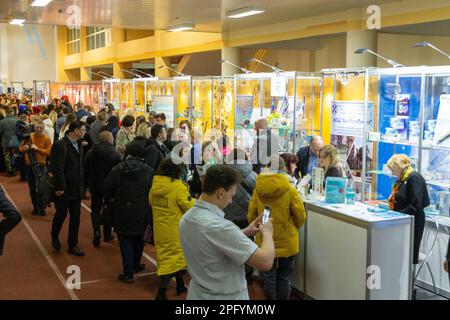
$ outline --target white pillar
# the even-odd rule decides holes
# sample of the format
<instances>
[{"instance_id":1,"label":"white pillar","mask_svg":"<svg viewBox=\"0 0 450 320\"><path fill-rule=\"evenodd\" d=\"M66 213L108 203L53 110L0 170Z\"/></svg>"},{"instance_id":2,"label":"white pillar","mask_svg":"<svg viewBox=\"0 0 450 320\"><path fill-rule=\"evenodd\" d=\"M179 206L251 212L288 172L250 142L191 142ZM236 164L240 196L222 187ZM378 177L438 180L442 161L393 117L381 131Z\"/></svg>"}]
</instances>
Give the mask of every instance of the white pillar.
<instances>
[{"instance_id":1,"label":"white pillar","mask_svg":"<svg viewBox=\"0 0 450 320\"><path fill-rule=\"evenodd\" d=\"M364 48L377 52L377 32L370 30L365 30L361 31L347 31L346 48L346 68L371 67L377 67L377 58L372 54L368 53L356 54L354 53L357 49Z\"/></svg>"},{"instance_id":2,"label":"white pillar","mask_svg":"<svg viewBox=\"0 0 450 320\"><path fill-rule=\"evenodd\" d=\"M239 48L225 47L221 49L221 56L223 60L226 60L236 65L241 66L241 49ZM228 63L224 62L221 66L221 72L222 76L231 76L238 73L242 73L241 69L236 68Z\"/></svg>"},{"instance_id":3,"label":"white pillar","mask_svg":"<svg viewBox=\"0 0 450 320\"><path fill-rule=\"evenodd\" d=\"M0 81L6 83L10 81L9 77L8 58L8 40L7 25L6 23L2 23L1 25L0 23Z\"/></svg>"}]
</instances>

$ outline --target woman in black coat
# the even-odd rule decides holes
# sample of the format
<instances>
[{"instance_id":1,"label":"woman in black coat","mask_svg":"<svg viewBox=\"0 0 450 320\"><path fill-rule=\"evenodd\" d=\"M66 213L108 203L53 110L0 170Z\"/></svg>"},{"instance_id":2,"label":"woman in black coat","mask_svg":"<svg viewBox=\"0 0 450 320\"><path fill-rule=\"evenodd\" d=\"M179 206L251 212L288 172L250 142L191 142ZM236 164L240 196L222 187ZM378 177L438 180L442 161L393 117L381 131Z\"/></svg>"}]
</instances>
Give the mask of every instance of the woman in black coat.
<instances>
[{"instance_id":1,"label":"woman in black coat","mask_svg":"<svg viewBox=\"0 0 450 320\"><path fill-rule=\"evenodd\" d=\"M413 256L413 263L418 264L419 249L424 229L425 217L424 208L430 205L429 197L425 180L422 175L413 169L410 164L410 160L405 154L396 154L389 159L387 166L398 179L389 198L390 209L402 213L414 216L414 233Z\"/></svg>"},{"instance_id":2,"label":"woman in black coat","mask_svg":"<svg viewBox=\"0 0 450 320\"><path fill-rule=\"evenodd\" d=\"M122 258L123 268L123 273L119 275L118 280L129 283L134 282L133 277L134 273L144 270L145 265L140 264L144 246L143 235L149 223L150 212L150 208L148 199L153 177L153 170L144 162L145 150L140 144L130 144L127 148L128 157L121 163L115 166L109 174L104 183L104 192L106 200L112 199L112 224L118 236Z\"/></svg>"}]
</instances>

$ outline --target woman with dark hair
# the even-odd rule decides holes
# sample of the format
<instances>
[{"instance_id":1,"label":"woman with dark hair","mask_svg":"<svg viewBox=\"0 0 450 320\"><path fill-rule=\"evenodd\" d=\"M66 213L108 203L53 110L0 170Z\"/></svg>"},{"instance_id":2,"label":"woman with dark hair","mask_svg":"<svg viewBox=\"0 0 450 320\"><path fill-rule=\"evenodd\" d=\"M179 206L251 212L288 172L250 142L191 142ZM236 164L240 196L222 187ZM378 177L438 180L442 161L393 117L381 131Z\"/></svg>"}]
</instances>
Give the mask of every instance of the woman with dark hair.
<instances>
[{"instance_id":1,"label":"woman with dark hair","mask_svg":"<svg viewBox=\"0 0 450 320\"><path fill-rule=\"evenodd\" d=\"M116 140L117 134L120 128L119 127L119 119L117 116L113 115L109 117L107 123L103 129L99 131L105 131L103 130L110 131L113 135L114 141L114 145L116 145Z\"/></svg>"},{"instance_id":2,"label":"woman with dark hair","mask_svg":"<svg viewBox=\"0 0 450 320\"><path fill-rule=\"evenodd\" d=\"M126 115L122 120L122 125L118 133L117 132L116 144L116 148L122 155L125 153L126 145L130 142L135 138L135 119L134 117L130 115Z\"/></svg>"},{"instance_id":3,"label":"woman with dark hair","mask_svg":"<svg viewBox=\"0 0 450 320\"><path fill-rule=\"evenodd\" d=\"M177 295L187 291L184 284L182 272L186 267L186 263L179 239L178 226L182 216L186 211L193 207L195 200L190 197L188 186L182 182L181 178L184 173L185 168L184 164L176 165L170 158L166 158L161 161L153 180L153 184L149 195L149 199L153 214L153 228L155 245L157 262L157 274L160 280L158 292L156 296L156 300L167 300L166 292L170 280L174 275L176 279L176 287Z\"/></svg>"},{"instance_id":4,"label":"woman with dark hair","mask_svg":"<svg viewBox=\"0 0 450 320\"><path fill-rule=\"evenodd\" d=\"M279 156L284 160L286 169L286 174L290 177L288 177L291 183L295 185L297 183L297 179L294 176L295 172L297 168L297 163L299 159L295 154L289 153L283 153Z\"/></svg>"}]
</instances>

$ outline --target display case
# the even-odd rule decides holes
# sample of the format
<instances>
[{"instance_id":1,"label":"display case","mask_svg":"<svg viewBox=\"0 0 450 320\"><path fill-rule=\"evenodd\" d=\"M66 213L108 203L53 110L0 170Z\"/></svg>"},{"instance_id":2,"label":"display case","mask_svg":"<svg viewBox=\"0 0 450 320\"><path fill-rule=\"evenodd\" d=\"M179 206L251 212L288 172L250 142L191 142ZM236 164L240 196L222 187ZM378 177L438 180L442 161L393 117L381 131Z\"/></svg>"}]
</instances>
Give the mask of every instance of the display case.
<instances>
[{"instance_id":1,"label":"display case","mask_svg":"<svg viewBox=\"0 0 450 320\"><path fill-rule=\"evenodd\" d=\"M212 129L216 130L227 136L232 137L235 129L234 122L234 105L235 101L233 97L234 97L234 77L230 76L228 77L213 77L213 91L212 114Z\"/></svg>"},{"instance_id":2,"label":"display case","mask_svg":"<svg viewBox=\"0 0 450 320\"><path fill-rule=\"evenodd\" d=\"M8 88L6 83L0 83L0 94L6 94L7 92Z\"/></svg>"},{"instance_id":3,"label":"display case","mask_svg":"<svg viewBox=\"0 0 450 320\"><path fill-rule=\"evenodd\" d=\"M374 155L373 145L367 142L364 138L367 132L372 132L376 124L374 116L377 106L377 93L370 89L377 85L376 79L369 79L369 69L332 69L322 70L323 76L323 106L321 115L322 135L326 144L330 144L336 147L343 168L356 194L356 200L362 200L368 198L372 192L371 175L368 173L372 167L373 153ZM363 185L365 190L363 196Z\"/></svg>"},{"instance_id":4,"label":"display case","mask_svg":"<svg viewBox=\"0 0 450 320\"><path fill-rule=\"evenodd\" d=\"M168 127L174 127L175 119L175 113L176 108L175 97L175 80L172 78L154 78L157 80L157 84L156 95L152 96L151 111L158 113L164 113L166 116L166 123Z\"/></svg>"},{"instance_id":5,"label":"display case","mask_svg":"<svg viewBox=\"0 0 450 320\"><path fill-rule=\"evenodd\" d=\"M23 97L24 93L24 86L23 82L13 82L12 80L11 85L11 93L16 96L16 97L20 99Z\"/></svg>"},{"instance_id":6,"label":"display case","mask_svg":"<svg viewBox=\"0 0 450 320\"><path fill-rule=\"evenodd\" d=\"M50 81L48 80L34 80L33 83L33 103L41 105L45 105L51 102L50 89Z\"/></svg>"},{"instance_id":7,"label":"display case","mask_svg":"<svg viewBox=\"0 0 450 320\"><path fill-rule=\"evenodd\" d=\"M193 106L192 102L193 90L193 82L191 76L180 76L174 77L175 85L175 113L174 126L177 127L180 121L187 119L187 120L191 120L193 116Z\"/></svg>"},{"instance_id":8,"label":"display case","mask_svg":"<svg viewBox=\"0 0 450 320\"><path fill-rule=\"evenodd\" d=\"M120 109L120 97L121 99L120 90L120 79L104 79L106 80L102 80L102 96L101 100L102 104L102 107L106 107L106 104L111 103L117 111L118 110Z\"/></svg>"},{"instance_id":9,"label":"display case","mask_svg":"<svg viewBox=\"0 0 450 320\"><path fill-rule=\"evenodd\" d=\"M235 115L234 124L237 132L242 134L242 129L251 130L257 118L266 117L269 121L269 127L280 136L280 151L296 153L301 145L306 144L312 136L321 134L320 116L321 112L323 76L319 73L287 72L275 73L241 74L235 76ZM244 135L237 135L236 145L248 150L253 141L246 139Z\"/></svg>"},{"instance_id":10,"label":"display case","mask_svg":"<svg viewBox=\"0 0 450 320\"><path fill-rule=\"evenodd\" d=\"M133 80L129 79L121 79L120 82L120 113L121 115L129 113L133 114L134 104L134 95ZM130 110L131 111L126 111L126 110Z\"/></svg>"},{"instance_id":11,"label":"display case","mask_svg":"<svg viewBox=\"0 0 450 320\"><path fill-rule=\"evenodd\" d=\"M153 97L157 95L158 91L158 78L153 77L151 78L141 78L133 79L133 83L134 101L135 101L134 108L134 115L139 116L137 115L142 115L147 116L148 112L151 111Z\"/></svg>"},{"instance_id":12,"label":"display case","mask_svg":"<svg viewBox=\"0 0 450 320\"><path fill-rule=\"evenodd\" d=\"M411 159L413 167L422 174L427 182L431 205L426 211L448 217L450 209L450 117L450 66L441 67L415 67L376 69L377 68L362 69L324 70L323 108L322 119L324 129L330 126L330 142L338 148L341 160L351 172L358 199L369 201L386 201L392 192L392 188L397 179L387 167L388 160L395 154L405 154ZM362 185L366 187L363 195Z\"/></svg>"}]
</instances>

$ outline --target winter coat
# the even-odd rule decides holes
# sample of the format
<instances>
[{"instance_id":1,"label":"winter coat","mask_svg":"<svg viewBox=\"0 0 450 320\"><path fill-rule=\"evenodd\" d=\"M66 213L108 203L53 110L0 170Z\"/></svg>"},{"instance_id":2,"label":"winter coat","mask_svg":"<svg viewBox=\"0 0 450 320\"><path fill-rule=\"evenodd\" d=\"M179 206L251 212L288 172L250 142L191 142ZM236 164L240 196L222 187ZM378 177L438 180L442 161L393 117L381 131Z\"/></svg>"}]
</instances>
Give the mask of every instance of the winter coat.
<instances>
[{"instance_id":1,"label":"winter coat","mask_svg":"<svg viewBox=\"0 0 450 320\"><path fill-rule=\"evenodd\" d=\"M6 118L0 121L0 130L1 142L3 150L4 150L8 149L9 143L12 137L16 135L16 124L17 120L15 116L13 115L7 115Z\"/></svg>"},{"instance_id":2,"label":"winter coat","mask_svg":"<svg viewBox=\"0 0 450 320\"><path fill-rule=\"evenodd\" d=\"M108 175L104 183L104 195L107 202L111 199L113 200L112 207L112 223L115 230L119 235L134 235L136 236L143 235L149 222L150 208L148 201L148 196L152 184L153 170L145 163L143 159L133 157L129 157L114 167Z\"/></svg>"},{"instance_id":3,"label":"winter coat","mask_svg":"<svg viewBox=\"0 0 450 320\"><path fill-rule=\"evenodd\" d=\"M128 149L128 146L136 144L140 144L145 149L147 145L148 141L149 140L145 138L140 136L136 136L132 141L128 143L127 147ZM128 155L128 154L127 150L125 150L124 157L125 159Z\"/></svg>"},{"instance_id":4,"label":"winter coat","mask_svg":"<svg viewBox=\"0 0 450 320\"><path fill-rule=\"evenodd\" d=\"M156 171L162 159L167 158L170 154L170 152L167 147L163 144L159 144L154 140L152 139L146 149L146 153L145 158L146 163Z\"/></svg>"},{"instance_id":5,"label":"winter coat","mask_svg":"<svg viewBox=\"0 0 450 320\"><path fill-rule=\"evenodd\" d=\"M186 264L179 238L178 224L183 214L188 210L194 206L195 200L189 196L188 186L178 179L174 179L167 177L159 175L155 176L149 198L152 207L153 217L153 226L157 265L157 276L170 274L186 268Z\"/></svg>"},{"instance_id":6,"label":"winter coat","mask_svg":"<svg viewBox=\"0 0 450 320\"><path fill-rule=\"evenodd\" d=\"M120 146L125 146L135 138L135 137L134 133L130 132L127 128L123 127L118 132L116 138L116 150L119 151L120 151Z\"/></svg>"},{"instance_id":7,"label":"winter coat","mask_svg":"<svg viewBox=\"0 0 450 320\"><path fill-rule=\"evenodd\" d=\"M78 152L74 147L67 135L64 138L54 143L51 150L50 161L50 170L53 175L53 180L55 188L55 191L64 191L63 199L68 200L74 200L81 199L84 195L84 186L83 149L80 142L78 142Z\"/></svg>"},{"instance_id":8,"label":"winter coat","mask_svg":"<svg viewBox=\"0 0 450 320\"><path fill-rule=\"evenodd\" d=\"M253 170L252 166L247 160L245 164L234 164L229 166L236 170L240 173L243 179L242 183L237 187L235 196L234 196L231 204L226 207L223 211L225 212L225 218L231 221L241 228L245 228L248 224L247 216L249 204L254 190L256 185L256 179L257 175Z\"/></svg>"},{"instance_id":9,"label":"winter coat","mask_svg":"<svg viewBox=\"0 0 450 320\"><path fill-rule=\"evenodd\" d=\"M100 144L95 144L87 153L85 161L85 167L87 182L90 188L91 192L97 193L101 193L102 191L103 184L109 173L115 165L121 162L121 155L116 151L114 145L103 142L98 143Z\"/></svg>"},{"instance_id":10,"label":"winter coat","mask_svg":"<svg viewBox=\"0 0 450 320\"><path fill-rule=\"evenodd\" d=\"M263 211L265 206L271 207L271 215L273 226L273 237L275 248L275 257L290 257L299 253L299 236L298 229L302 227L306 220L306 214L303 203L296 189L290 183L287 177L282 173L273 174L271 173L262 173L256 179L256 187L249 205L248 218L249 223L255 220ZM261 235L257 233L256 240L257 245L262 243Z\"/></svg>"}]
</instances>

